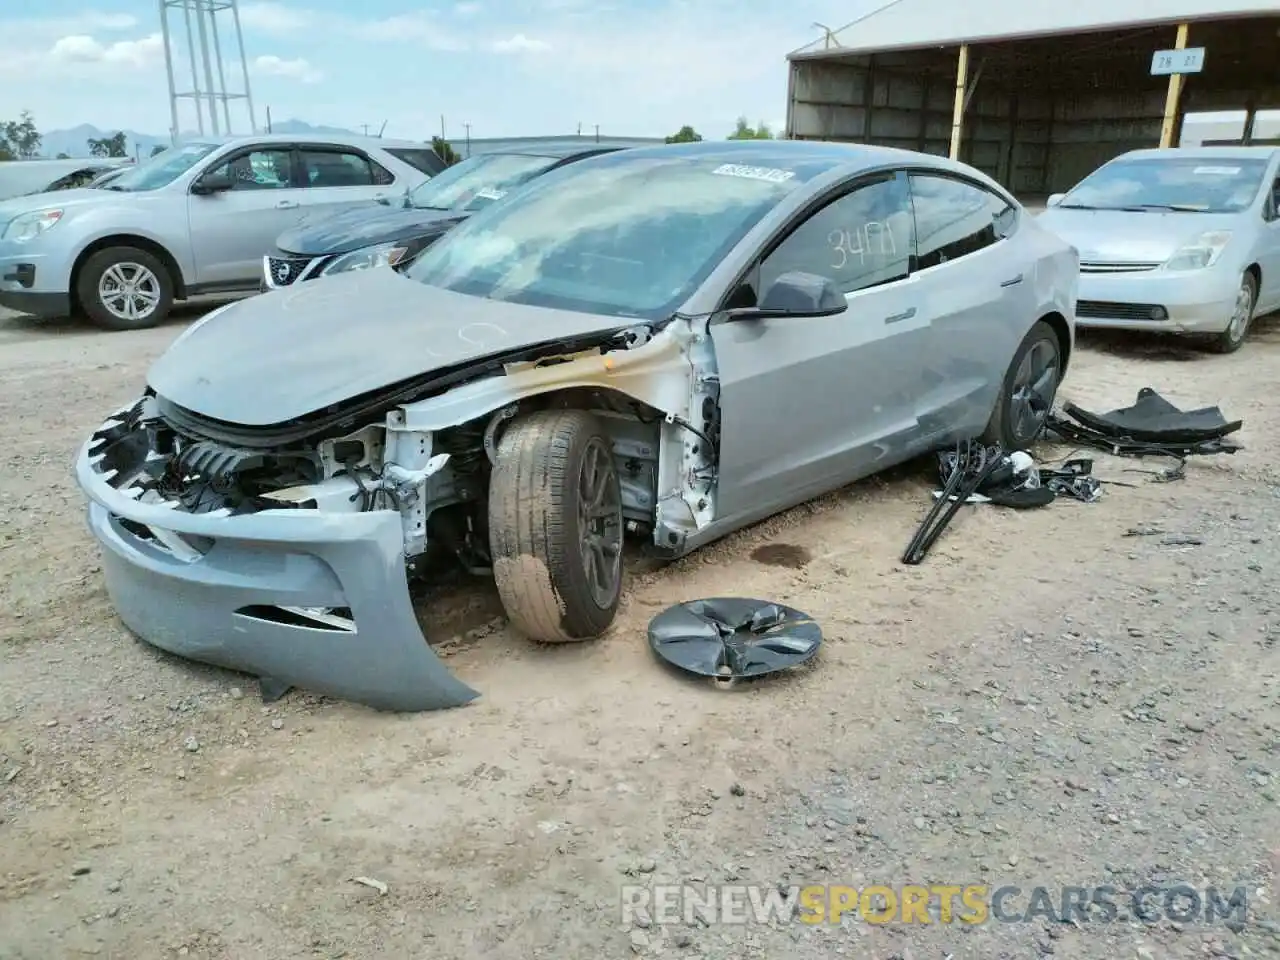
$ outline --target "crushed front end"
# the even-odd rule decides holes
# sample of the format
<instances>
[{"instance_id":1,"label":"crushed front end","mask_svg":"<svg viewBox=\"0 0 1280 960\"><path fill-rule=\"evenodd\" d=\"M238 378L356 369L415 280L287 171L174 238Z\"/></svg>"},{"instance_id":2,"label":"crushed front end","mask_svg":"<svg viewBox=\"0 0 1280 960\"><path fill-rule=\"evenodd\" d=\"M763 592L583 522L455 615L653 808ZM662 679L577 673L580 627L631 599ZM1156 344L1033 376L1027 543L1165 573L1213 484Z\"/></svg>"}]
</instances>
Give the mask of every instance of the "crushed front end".
<instances>
[{"instance_id":1,"label":"crushed front end","mask_svg":"<svg viewBox=\"0 0 1280 960\"><path fill-rule=\"evenodd\" d=\"M432 455L430 444L413 437L411 447L387 452L382 427L368 427L337 439L269 442L246 436L230 442L227 435L150 395L119 411L94 432L79 454L75 476L89 500L88 525L101 545L108 592L122 621L143 640L177 655L386 710L419 711L464 705L479 694L453 677L426 642L413 610L406 571L406 538L415 538L423 491L448 458Z\"/></svg>"}]
</instances>

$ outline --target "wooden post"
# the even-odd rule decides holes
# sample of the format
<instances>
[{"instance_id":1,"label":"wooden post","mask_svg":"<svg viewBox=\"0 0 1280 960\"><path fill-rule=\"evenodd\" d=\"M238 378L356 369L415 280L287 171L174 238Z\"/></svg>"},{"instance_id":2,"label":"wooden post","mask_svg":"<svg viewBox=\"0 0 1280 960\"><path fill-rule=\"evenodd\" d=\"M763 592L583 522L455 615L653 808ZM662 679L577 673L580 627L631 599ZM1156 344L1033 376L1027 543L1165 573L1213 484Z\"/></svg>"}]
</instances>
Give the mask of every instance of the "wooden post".
<instances>
[{"instance_id":1,"label":"wooden post","mask_svg":"<svg viewBox=\"0 0 1280 960\"><path fill-rule=\"evenodd\" d=\"M952 130L951 135L949 157L954 160L959 160L961 146L967 77L969 48L966 43L960 47L958 56Z\"/></svg>"},{"instance_id":2,"label":"wooden post","mask_svg":"<svg viewBox=\"0 0 1280 960\"><path fill-rule=\"evenodd\" d=\"M1183 74L1173 74L1169 76L1164 115L1162 124L1160 148L1170 148L1174 146L1175 133L1178 126L1179 103L1185 78ZM1187 23L1183 23L1178 26L1175 45L1175 49L1186 49L1189 28Z\"/></svg>"}]
</instances>

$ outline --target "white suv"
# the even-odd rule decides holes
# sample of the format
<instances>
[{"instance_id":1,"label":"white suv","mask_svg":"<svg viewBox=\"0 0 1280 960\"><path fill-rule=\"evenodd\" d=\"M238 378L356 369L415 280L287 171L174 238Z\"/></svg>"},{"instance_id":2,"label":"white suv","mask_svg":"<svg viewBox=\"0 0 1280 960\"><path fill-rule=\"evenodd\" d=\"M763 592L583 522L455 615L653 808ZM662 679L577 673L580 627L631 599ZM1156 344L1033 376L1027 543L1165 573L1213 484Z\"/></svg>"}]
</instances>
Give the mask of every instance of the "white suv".
<instances>
[{"instance_id":1,"label":"white suv","mask_svg":"<svg viewBox=\"0 0 1280 960\"><path fill-rule=\"evenodd\" d=\"M175 301L199 294L258 290L263 256L273 251L275 238L308 216L399 197L445 167L427 144L347 136L260 135L219 141L202 140L180 144L119 175L101 187L38 194L0 203L0 306L48 318L82 312L97 325L118 330L148 328L163 321Z\"/></svg>"}]
</instances>

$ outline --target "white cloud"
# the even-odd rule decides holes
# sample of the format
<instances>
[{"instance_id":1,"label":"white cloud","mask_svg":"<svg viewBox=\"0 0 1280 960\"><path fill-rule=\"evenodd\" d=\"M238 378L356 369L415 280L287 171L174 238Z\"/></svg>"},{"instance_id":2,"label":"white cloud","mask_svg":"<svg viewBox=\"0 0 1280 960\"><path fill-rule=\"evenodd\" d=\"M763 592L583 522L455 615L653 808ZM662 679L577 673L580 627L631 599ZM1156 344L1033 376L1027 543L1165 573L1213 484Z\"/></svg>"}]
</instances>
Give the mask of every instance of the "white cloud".
<instances>
[{"instance_id":1,"label":"white cloud","mask_svg":"<svg viewBox=\"0 0 1280 960\"><path fill-rule=\"evenodd\" d=\"M519 32L510 38L496 41L491 44L491 50L500 53L507 53L544 52L550 49L550 44L543 40L530 38Z\"/></svg>"},{"instance_id":2,"label":"white cloud","mask_svg":"<svg viewBox=\"0 0 1280 960\"><path fill-rule=\"evenodd\" d=\"M65 36L57 40L47 52L47 58L57 64L100 64L137 69L149 67L162 62L164 57L164 46L161 34L154 33L137 40L124 40L103 44L90 35L82 34Z\"/></svg>"},{"instance_id":3,"label":"white cloud","mask_svg":"<svg viewBox=\"0 0 1280 960\"><path fill-rule=\"evenodd\" d=\"M425 13L407 13L369 22L360 22L353 25L354 36L377 42L400 42L411 43L442 51L459 51L467 49L470 45L465 38L457 35L444 27L432 15Z\"/></svg>"},{"instance_id":4,"label":"white cloud","mask_svg":"<svg viewBox=\"0 0 1280 960\"><path fill-rule=\"evenodd\" d=\"M316 15L308 10L273 2L252 2L241 5L238 12L243 29L273 34L292 35L305 30L314 25Z\"/></svg>"},{"instance_id":5,"label":"white cloud","mask_svg":"<svg viewBox=\"0 0 1280 960\"><path fill-rule=\"evenodd\" d=\"M250 68L251 72L261 75L295 79L308 84L319 83L323 78L323 73L315 68L304 58L284 59L274 55L261 55L252 60Z\"/></svg>"},{"instance_id":6,"label":"white cloud","mask_svg":"<svg viewBox=\"0 0 1280 960\"><path fill-rule=\"evenodd\" d=\"M464 0L464 2L460 2L455 5L454 10L455 15L462 17L468 17L473 16L480 12L482 8L481 4L472 0Z\"/></svg>"}]
</instances>

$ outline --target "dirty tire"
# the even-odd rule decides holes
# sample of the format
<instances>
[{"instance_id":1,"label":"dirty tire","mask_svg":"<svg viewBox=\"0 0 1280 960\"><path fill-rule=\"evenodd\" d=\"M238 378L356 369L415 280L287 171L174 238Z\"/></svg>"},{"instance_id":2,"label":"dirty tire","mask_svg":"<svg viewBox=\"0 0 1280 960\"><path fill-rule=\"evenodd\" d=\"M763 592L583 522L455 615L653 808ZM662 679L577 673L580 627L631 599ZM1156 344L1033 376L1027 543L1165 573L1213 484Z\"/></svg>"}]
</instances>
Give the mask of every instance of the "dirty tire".
<instances>
[{"instance_id":1,"label":"dirty tire","mask_svg":"<svg viewBox=\"0 0 1280 960\"><path fill-rule=\"evenodd\" d=\"M117 246L98 251L89 257L81 268L76 278L76 291L78 300L88 318L94 325L110 330L120 331L150 328L162 323L167 317L173 305L174 293L173 280L166 266L154 255L144 250L127 246ZM134 268L139 268L154 279L154 283L148 282L144 291L148 297L155 296L154 305L143 315L132 317L121 316L119 311L114 311L103 301L102 290L104 276L114 269L123 270L126 277L138 275Z\"/></svg>"},{"instance_id":2,"label":"dirty tire","mask_svg":"<svg viewBox=\"0 0 1280 960\"><path fill-rule=\"evenodd\" d=\"M1207 344L1211 352L1222 354L1234 353L1244 344L1251 326L1257 304L1258 285L1253 273L1247 270L1242 277L1234 312L1227 328L1209 340Z\"/></svg>"},{"instance_id":3,"label":"dirty tire","mask_svg":"<svg viewBox=\"0 0 1280 960\"><path fill-rule=\"evenodd\" d=\"M1045 405L1044 416L1051 411L1062 376L1063 347L1055 330L1047 321L1040 320L1033 325L1017 349L1001 383L1000 391L987 426L981 438L986 445L1000 444L1006 451L1027 450L1043 430L1043 418L1034 430L1019 426L1015 394L1019 389L1019 380L1025 360L1036 350L1038 356L1051 348L1055 366L1052 385L1047 397L1040 397L1040 405Z\"/></svg>"},{"instance_id":4,"label":"dirty tire","mask_svg":"<svg viewBox=\"0 0 1280 960\"><path fill-rule=\"evenodd\" d=\"M597 417L582 410L559 410L534 413L513 422L500 438L489 487L489 529L494 575L500 597L513 626L530 638L545 642L571 642L599 637L614 621L621 593L622 514L619 479L611 457L602 457L600 443L609 452L612 447ZM610 567L611 587L603 592L593 588L585 556L592 525L582 517L584 468L591 462L602 464L607 459L608 470L599 487L607 493L607 504L602 507L611 540L616 533L616 558Z\"/></svg>"}]
</instances>

